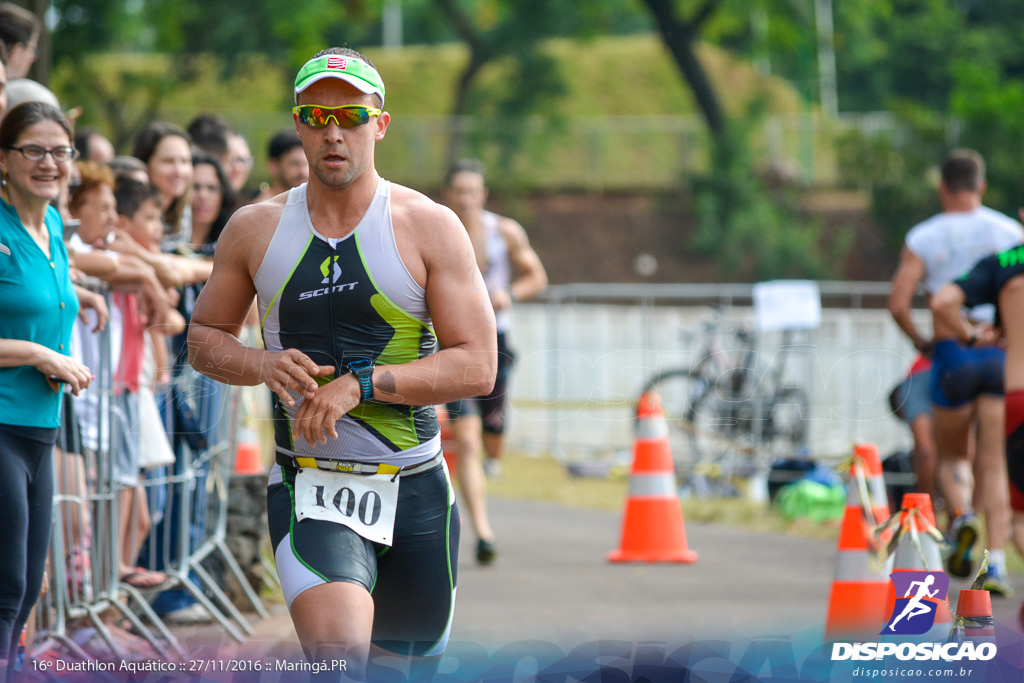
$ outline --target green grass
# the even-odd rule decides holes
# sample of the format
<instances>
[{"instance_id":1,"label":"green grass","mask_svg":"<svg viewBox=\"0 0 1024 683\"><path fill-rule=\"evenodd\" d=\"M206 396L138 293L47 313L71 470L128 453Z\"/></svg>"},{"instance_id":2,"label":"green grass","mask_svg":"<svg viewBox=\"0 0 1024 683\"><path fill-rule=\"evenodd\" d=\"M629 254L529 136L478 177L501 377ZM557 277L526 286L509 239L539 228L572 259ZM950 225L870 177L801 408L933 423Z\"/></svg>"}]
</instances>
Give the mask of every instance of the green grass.
<instances>
[{"instance_id":1,"label":"green grass","mask_svg":"<svg viewBox=\"0 0 1024 683\"><path fill-rule=\"evenodd\" d=\"M573 477L569 474L567 468L550 457L531 457L511 452L504 457L501 477L488 480L488 495L511 500L547 502L577 508L610 511L623 511L627 499L628 485L628 472L614 470L609 479ZM786 521L771 507L736 498L706 499L691 498L682 502L685 523L714 523L768 533L782 533L809 538L838 540L839 521L815 523L805 519ZM1008 570L1015 574L1024 574L1024 560L1011 543L1006 548ZM978 548L986 547L984 535L979 541Z\"/></svg>"},{"instance_id":2,"label":"green grass","mask_svg":"<svg viewBox=\"0 0 1024 683\"><path fill-rule=\"evenodd\" d=\"M565 466L548 457L532 457L511 453L504 458L501 477L488 480L488 495L513 500L545 502L585 509L620 511L624 509L628 491L628 472L614 472L609 479L572 477ZM722 499L689 499L683 501L683 514L687 523L717 523L764 532L783 533L815 538L836 539L838 535L838 523L815 524L804 520L789 522L777 514L772 508L737 498Z\"/></svg>"}]
</instances>

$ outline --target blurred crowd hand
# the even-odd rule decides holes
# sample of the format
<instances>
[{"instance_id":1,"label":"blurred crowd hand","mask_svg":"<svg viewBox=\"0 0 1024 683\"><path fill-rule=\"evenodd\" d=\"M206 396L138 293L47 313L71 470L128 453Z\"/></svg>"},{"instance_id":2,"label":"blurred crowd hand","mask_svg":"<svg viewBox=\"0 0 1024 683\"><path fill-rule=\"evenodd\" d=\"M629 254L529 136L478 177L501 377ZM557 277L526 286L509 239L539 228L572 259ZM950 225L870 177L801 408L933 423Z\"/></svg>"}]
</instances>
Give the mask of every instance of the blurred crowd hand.
<instances>
[{"instance_id":1,"label":"blurred crowd hand","mask_svg":"<svg viewBox=\"0 0 1024 683\"><path fill-rule=\"evenodd\" d=\"M95 333L101 332L109 321L110 315L105 299L102 295L83 288L77 288L77 292L79 300L79 317L86 325L89 321L88 310L95 310L96 318L96 323L92 330Z\"/></svg>"}]
</instances>

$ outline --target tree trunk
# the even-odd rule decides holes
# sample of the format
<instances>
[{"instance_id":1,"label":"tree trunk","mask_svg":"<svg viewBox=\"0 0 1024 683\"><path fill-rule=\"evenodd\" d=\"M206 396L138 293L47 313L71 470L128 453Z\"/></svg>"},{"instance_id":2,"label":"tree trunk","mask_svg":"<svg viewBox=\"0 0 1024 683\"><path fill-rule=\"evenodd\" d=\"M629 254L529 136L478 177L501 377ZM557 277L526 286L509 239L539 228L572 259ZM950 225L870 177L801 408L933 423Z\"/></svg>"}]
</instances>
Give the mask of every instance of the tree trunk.
<instances>
[{"instance_id":1,"label":"tree trunk","mask_svg":"<svg viewBox=\"0 0 1024 683\"><path fill-rule=\"evenodd\" d=\"M668 48L690 89L712 135L718 139L726 134L726 121L715 90L708 77L707 73L696 54L695 45L701 26L718 7L718 0L707 0L691 19L685 21L676 16L673 0L644 0L654 16L663 42Z\"/></svg>"},{"instance_id":2,"label":"tree trunk","mask_svg":"<svg viewBox=\"0 0 1024 683\"><path fill-rule=\"evenodd\" d=\"M455 94L451 115L452 120L448 143L447 160L449 166L459 159L464 153L466 142L465 120L468 108L469 95L476 77L482 68L494 56L486 49L483 38L473 26L471 21L459 10L451 0L434 0L469 49L470 56L467 64L460 75Z\"/></svg>"},{"instance_id":3,"label":"tree trunk","mask_svg":"<svg viewBox=\"0 0 1024 683\"><path fill-rule=\"evenodd\" d=\"M465 154L467 132L466 127L469 95L474 81L479 72L486 63L486 58L479 57L475 52L471 52L469 61L460 76L456 90L451 116L447 157L448 168Z\"/></svg>"}]
</instances>

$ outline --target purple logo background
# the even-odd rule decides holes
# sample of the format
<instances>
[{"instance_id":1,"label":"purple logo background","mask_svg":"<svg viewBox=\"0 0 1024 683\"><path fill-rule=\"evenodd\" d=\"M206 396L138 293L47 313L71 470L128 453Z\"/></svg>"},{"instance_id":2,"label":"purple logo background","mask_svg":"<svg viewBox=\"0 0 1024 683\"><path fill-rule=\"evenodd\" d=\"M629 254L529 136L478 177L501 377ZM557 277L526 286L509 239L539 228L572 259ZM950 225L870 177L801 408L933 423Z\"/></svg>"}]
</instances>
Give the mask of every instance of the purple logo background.
<instances>
[{"instance_id":1,"label":"purple logo background","mask_svg":"<svg viewBox=\"0 0 1024 683\"><path fill-rule=\"evenodd\" d=\"M950 578L942 571L899 571L890 574L896 597L893 612L879 634L921 635L930 630L934 624L937 608L936 601L946 601ZM914 583L920 584L912 589ZM924 587L928 592L921 592Z\"/></svg>"}]
</instances>

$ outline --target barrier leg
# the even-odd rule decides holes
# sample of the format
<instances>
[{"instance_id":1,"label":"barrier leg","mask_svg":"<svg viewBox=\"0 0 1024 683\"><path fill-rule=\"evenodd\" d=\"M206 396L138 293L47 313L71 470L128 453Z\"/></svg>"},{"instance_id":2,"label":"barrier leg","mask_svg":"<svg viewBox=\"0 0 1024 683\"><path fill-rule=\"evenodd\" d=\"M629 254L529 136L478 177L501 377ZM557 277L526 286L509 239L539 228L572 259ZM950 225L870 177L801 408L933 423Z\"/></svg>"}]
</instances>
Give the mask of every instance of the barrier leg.
<instances>
[{"instance_id":1,"label":"barrier leg","mask_svg":"<svg viewBox=\"0 0 1024 683\"><path fill-rule=\"evenodd\" d=\"M269 614L258 595L246 578L237 561L231 553L222 539L218 538L215 542L216 549L219 553L222 560L231 572L240 585L248 600L261 619L265 620L269 618Z\"/></svg>"},{"instance_id":2,"label":"barrier leg","mask_svg":"<svg viewBox=\"0 0 1024 683\"><path fill-rule=\"evenodd\" d=\"M249 623L216 582L213 578L201 565L200 561L192 559L192 564L193 570L205 585L214 595L227 612L247 635L253 635L254 631Z\"/></svg>"},{"instance_id":3,"label":"barrier leg","mask_svg":"<svg viewBox=\"0 0 1024 683\"><path fill-rule=\"evenodd\" d=\"M205 594L188 579L188 568L183 572L177 569L164 572L178 580L181 587L186 589L189 593L225 630L234 639L239 643L243 643L246 637L222 614Z\"/></svg>"},{"instance_id":4,"label":"barrier leg","mask_svg":"<svg viewBox=\"0 0 1024 683\"><path fill-rule=\"evenodd\" d=\"M264 578L265 580L270 582L273 588L281 589L280 581L277 572L276 564L266 557L264 555L261 559L261 563L266 572Z\"/></svg>"},{"instance_id":5,"label":"barrier leg","mask_svg":"<svg viewBox=\"0 0 1024 683\"><path fill-rule=\"evenodd\" d=\"M127 606L116 600L113 604L134 627L142 637L146 639L165 659L169 660L173 658L164 643L170 646L176 656L183 661L188 659L187 654L176 639L151 608L143 596L133 587L123 587L124 592L132 599L149 622L153 625L163 638L163 642L156 638L150 629L144 625L143 621Z\"/></svg>"},{"instance_id":6,"label":"barrier leg","mask_svg":"<svg viewBox=\"0 0 1024 683\"><path fill-rule=\"evenodd\" d=\"M96 604L91 604L84 607L98 633L110 650L119 660L126 661L124 654L120 646L114 638L107 627L103 622L100 616L100 611Z\"/></svg>"}]
</instances>

